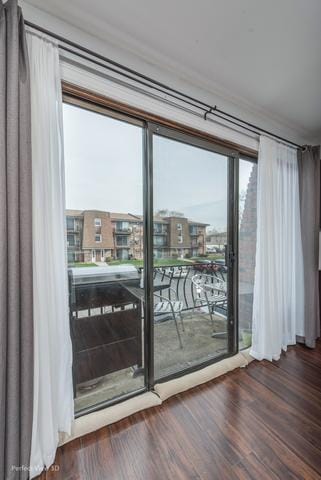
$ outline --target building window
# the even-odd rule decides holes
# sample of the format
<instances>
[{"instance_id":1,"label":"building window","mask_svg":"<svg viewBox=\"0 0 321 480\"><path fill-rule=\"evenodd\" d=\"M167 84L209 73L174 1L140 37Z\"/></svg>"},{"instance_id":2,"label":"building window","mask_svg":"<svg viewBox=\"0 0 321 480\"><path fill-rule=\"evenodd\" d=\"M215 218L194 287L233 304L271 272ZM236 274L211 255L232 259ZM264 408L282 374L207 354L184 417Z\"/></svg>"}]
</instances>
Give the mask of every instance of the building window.
<instances>
[{"instance_id":1,"label":"building window","mask_svg":"<svg viewBox=\"0 0 321 480\"><path fill-rule=\"evenodd\" d=\"M75 253L73 252L68 252L68 263L72 263L71 264L75 262Z\"/></svg>"},{"instance_id":2,"label":"building window","mask_svg":"<svg viewBox=\"0 0 321 480\"><path fill-rule=\"evenodd\" d=\"M69 247L74 246L75 246L75 239L74 235L70 234L67 234L67 243Z\"/></svg>"},{"instance_id":3,"label":"building window","mask_svg":"<svg viewBox=\"0 0 321 480\"><path fill-rule=\"evenodd\" d=\"M165 238L162 236L155 235L154 238L154 245L163 246L165 245Z\"/></svg>"},{"instance_id":4,"label":"building window","mask_svg":"<svg viewBox=\"0 0 321 480\"><path fill-rule=\"evenodd\" d=\"M183 243L183 237L184 236L180 235L178 237L178 243L181 243L179 244Z\"/></svg>"},{"instance_id":5,"label":"building window","mask_svg":"<svg viewBox=\"0 0 321 480\"><path fill-rule=\"evenodd\" d=\"M177 225L177 230L181 231L182 229L182 225L183 224L179 223Z\"/></svg>"},{"instance_id":6,"label":"building window","mask_svg":"<svg viewBox=\"0 0 321 480\"><path fill-rule=\"evenodd\" d=\"M101 222L101 218L95 218L95 226L97 227L101 227L102 223Z\"/></svg>"},{"instance_id":7,"label":"building window","mask_svg":"<svg viewBox=\"0 0 321 480\"><path fill-rule=\"evenodd\" d=\"M100 234L96 234L95 237L95 242L99 243L100 242L102 241L102 235Z\"/></svg>"},{"instance_id":8,"label":"building window","mask_svg":"<svg viewBox=\"0 0 321 480\"><path fill-rule=\"evenodd\" d=\"M163 258L163 254L162 250L158 249L154 249L154 257L155 259L159 259Z\"/></svg>"},{"instance_id":9,"label":"building window","mask_svg":"<svg viewBox=\"0 0 321 480\"><path fill-rule=\"evenodd\" d=\"M74 229L75 225L74 218L70 217L67 217L67 231L74 231L75 227Z\"/></svg>"},{"instance_id":10,"label":"building window","mask_svg":"<svg viewBox=\"0 0 321 480\"><path fill-rule=\"evenodd\" d=\"M166 233L166 226L160 223L154 223L154 234L161 234Z\"/></svg>"},{"instance_id":11,"label":"building window","mask_svg":"<svg viewBox=\"0 0 321 480\"><path fill-rule=\"evenodd\" d=\"M117 221L116 224L116 231L129 231L129 222L121 221Z\"/></svg>"},{"instance_id":12,"label":"building window","mask_svg":"<svg viewBox=\"0 0 321 480\"><path fill-rule=\"evenodd\" d=\"M119 246L126 246L127 248L128 244L128 240L127 236L126 236L118 235L120 236L116 236L116 245Z\"/></svg>"}]
</instances>

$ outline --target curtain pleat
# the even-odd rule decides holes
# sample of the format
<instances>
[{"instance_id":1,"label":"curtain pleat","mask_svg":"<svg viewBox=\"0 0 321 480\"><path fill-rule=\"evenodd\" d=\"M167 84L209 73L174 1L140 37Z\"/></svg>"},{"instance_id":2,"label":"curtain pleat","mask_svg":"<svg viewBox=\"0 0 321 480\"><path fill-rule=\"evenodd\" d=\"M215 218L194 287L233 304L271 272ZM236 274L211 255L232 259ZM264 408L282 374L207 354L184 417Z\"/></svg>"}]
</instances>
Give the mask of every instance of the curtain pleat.
<instances>
[{"instance_id":1,"label":"curtain pleat","mask_svg":"<svg viewBox=\"0 0 321 480\"><path fill-rule=\"evenodd\" d=\"M33 268L32 259L32 192L31 169L30 98L28 59L22 13L15 0L10 0L4 4L0 0L0 412L1 418L0 441L0 478L5 480L16 479L27 479L31 444L33 393L33 306L32 283Z\"/></svg>"}]
</instances>

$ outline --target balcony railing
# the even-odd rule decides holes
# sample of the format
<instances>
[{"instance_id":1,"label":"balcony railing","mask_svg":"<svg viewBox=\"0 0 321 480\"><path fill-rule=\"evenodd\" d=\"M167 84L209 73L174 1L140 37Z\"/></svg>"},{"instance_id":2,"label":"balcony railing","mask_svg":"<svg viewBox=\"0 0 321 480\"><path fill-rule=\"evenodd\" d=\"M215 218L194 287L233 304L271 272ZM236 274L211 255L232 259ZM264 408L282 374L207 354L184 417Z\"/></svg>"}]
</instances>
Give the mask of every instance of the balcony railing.
<instances>
[{"instance_id":1,"label":"balcony railing","mask_svg":"<svg viewBox=\"0 0 321 480\"><path fill-rule=\"evenodd\" d=\"M218 265L213 262L208 263L196 263L189 265L173 266L155 267L153 271L154 280L158 285L163 283L167 287L168 293L165 286L163 294L169 298L171 298L171 289L174 289L176 293L176 298L183 302L183 311L194 309L198 305L196 300L198 293L195 284L192 280L195 276L200 274L207 275L209 279L212 279L213 283L218 280L224 284L226 284L227 278L227 267L224 265ZM225 310L221 312L226 314L227 303L225 303L220 306L220 310Z\"/></svg>"},{"instance_id":2,"label":"balcony railing","mask_svg":"<svg viewBox=\"0 0 321 480\"><path fill-rule=\"evenodd\" d=\"M128 235L132 233L132 229L130 228L125 228L115 227L115 233L117 234Z\"/></svg>"},{"instance_id":3,"label":"balcony railing","mask_svg":"<svg viewBox=\"0 0 321 480\"><path fill-rule=\"evenodd\" d=\"M80 226L78 225L72 226L68 226L67 224L67 233L80 233Z\"/></svg>"},{"instance_id":4,"label":"balcony railing","mask_svg":"<svg viewBox=\"0 0 321 480\"><path fill-rule=\"evenodd\" d=\"M192 280L197 275L205 275L215 283L218 280L224 284L227 282L227 266L212 262L202 263L200 262L189 265L185 264L154 267L153 272L153 277L154 283L158 285L158 290L171 299L171 291L175 290L177 299L183 302L183 310L189 310L195 308L195 301L197 294L197 290L195 284ZM100 279L99 288L105 290L107 299L109 290L114 288L115 282L117 283L117 267L113 267L116 268L115 279L111 281L106 278L106 281ZM137 272L136 280L130 281L136 283L138 288L140 284L140 279L144 268L138 267ZM90 285L94 281L90 279L90 269L86 270ZM82 308L91 309L90 305L83 305ZM143 288L141 293L142 299L144 294ZM120 283L125 285L126 281ZM114 303L122 303L118 301ZM89 301L92 301L91 296Z\"/></svg>"}]
</instances>

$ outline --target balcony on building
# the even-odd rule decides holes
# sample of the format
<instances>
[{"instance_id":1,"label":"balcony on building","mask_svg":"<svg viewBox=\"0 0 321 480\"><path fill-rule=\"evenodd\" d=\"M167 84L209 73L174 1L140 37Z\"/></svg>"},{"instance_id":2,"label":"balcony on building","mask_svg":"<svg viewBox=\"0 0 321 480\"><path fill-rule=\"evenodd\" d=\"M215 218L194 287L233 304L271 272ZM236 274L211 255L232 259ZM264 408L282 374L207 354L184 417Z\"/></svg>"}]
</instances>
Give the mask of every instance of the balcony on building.
<instances>
[{"instance_id":1,"label":"balcony on building","mask_svg":"<svg viewBox=\"0 0 321 480\"><path fill-rule=\"evenodd\" d=\"M126 236L121 236L123 235L117 236L120 234L118 233L117 232L116 241L116 247L125 248L129 248L129 244L128 237Z\"/></svg>"},{"instance_id":2,"label":"balcony on building","mask_svg":"<svg viewBox=\"0 0 321 480\"><path fill-rule=\"evenodd\" d=\"M70 233L79 233L80 231L80 222L76 219L71 217L67 217L66 222L67 232Z\"/></svg>"},{"instance_id":3,"label":"balcony on building","mask_svg":"<svg viewBox=\"0 0 321 480\"><path fill-rule=\"evenodd\" d=\"M198 226L190 226L189 228L189 232L190 236L200 236L198 235L202 234L202 231L198 228L196 227Z\"/></svg>"},{"instance_id":4,"label":"balcony on building","mask_svg":"<svg viewBox=\"0 0 321 480\"><path fill-rule=\"evenodd\" d=\"M154 235L167 235L167 226L161 223L155 223L154 221L154 228L153 226Z\"/></svg>"},{"instance_id":5,"label":"balcony on building","mask_svg":"<svg viewBox=\"0 0 321 480\"><path fill-rule=\"evenodd\" d=\"M125 235L129 235L132 233L132 229L130 226L129 222L116 222L115 225L115 232L116 234Z\"/></svg>"}]
</instances>

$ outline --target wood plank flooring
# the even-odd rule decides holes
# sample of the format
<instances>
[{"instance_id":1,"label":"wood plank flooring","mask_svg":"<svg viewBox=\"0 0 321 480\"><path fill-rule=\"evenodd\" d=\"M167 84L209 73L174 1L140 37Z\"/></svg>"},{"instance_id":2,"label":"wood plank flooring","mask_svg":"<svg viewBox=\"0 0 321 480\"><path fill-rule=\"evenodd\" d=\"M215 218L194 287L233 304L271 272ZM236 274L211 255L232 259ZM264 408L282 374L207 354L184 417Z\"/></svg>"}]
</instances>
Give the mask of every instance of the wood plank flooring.
<instances>
[{"instance_id":1,"label":"wood plank flooring","mask_svg":"<svg viewBox=\"0 0 321 480\"><path fill-rule=\"evenodd\" d=\"M278 363L254 362L245 369L238 370L206 384L167 400L159 407L143 412L70 443L59 449L56 458L56 471L52 470L42 474L39 480L217 480L321 479L321 342L314 351L301 346L291 347Z\"/></svg>"}]
</instances>

